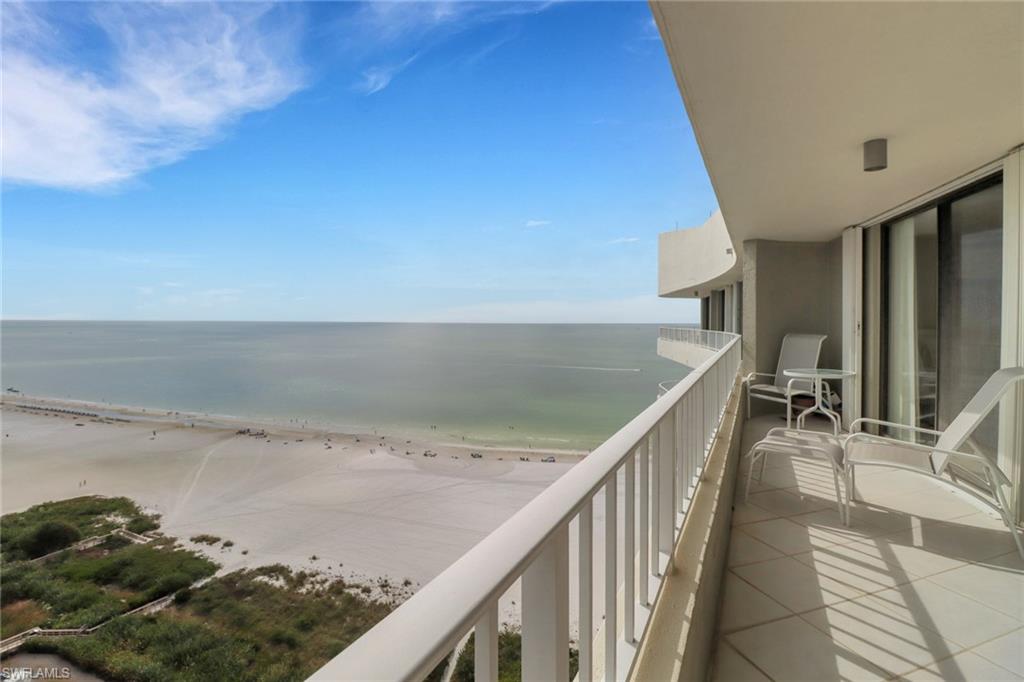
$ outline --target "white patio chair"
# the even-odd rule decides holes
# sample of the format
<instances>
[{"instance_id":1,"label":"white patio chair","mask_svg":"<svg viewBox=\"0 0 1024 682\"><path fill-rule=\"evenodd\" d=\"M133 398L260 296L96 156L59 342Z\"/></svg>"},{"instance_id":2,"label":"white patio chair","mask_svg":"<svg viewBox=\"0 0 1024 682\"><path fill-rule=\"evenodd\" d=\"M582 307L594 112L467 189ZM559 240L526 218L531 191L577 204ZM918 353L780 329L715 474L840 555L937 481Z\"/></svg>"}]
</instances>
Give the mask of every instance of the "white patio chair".
<instances>
[{"instance_id":1,"label":"white patio chair","mask_svg":"<svg viewBox=\"0 0 1024 682\"><path fill-rule=\"evenodd\" d=\"M845 523L849 525L851 500L856 496L854 474L856 466L877 465L913 471L938 478L947 484L971 494L998 511L1010 531L1019 553L1024 559L1024 551L1019 530L1011 517L1004 488L1013 485L1009 479L990 458L980 454L964 452L959 450L986 416L998 405L1002 397L1019 382L1024 380L1024 367L1002 368L991 376L943 432L868 418L857 419L851 425L851 434L844 438L842 464L847 489ZM943 478L951 462L972 462L983 470L992 496L991 500L960 483L950 470L951 479ZM874 424L938 437L934 445L910 442L858 431L862 424Z\"/></svg>"},{"instance_id":2,"label":"white patio chair","mask_svg":"<svg viewBox=\"0 0 1024 682\"><path fill-rule=\"evenodd\" d=\"M783 374L786 369L817 368L821 349L826 335L789 333L783 339L777 366L775 373L752 372L745 377L744 382L747 393L747 411L750 415L752 398L756 398L787 405L787 426L789 423L790 398L795 395L813 395L813 387L810 381L792 381ZM758 377L771 378L773 382L753 383ZM787 388L791 383L792 389Z\"/></svg>"}]
</instances>

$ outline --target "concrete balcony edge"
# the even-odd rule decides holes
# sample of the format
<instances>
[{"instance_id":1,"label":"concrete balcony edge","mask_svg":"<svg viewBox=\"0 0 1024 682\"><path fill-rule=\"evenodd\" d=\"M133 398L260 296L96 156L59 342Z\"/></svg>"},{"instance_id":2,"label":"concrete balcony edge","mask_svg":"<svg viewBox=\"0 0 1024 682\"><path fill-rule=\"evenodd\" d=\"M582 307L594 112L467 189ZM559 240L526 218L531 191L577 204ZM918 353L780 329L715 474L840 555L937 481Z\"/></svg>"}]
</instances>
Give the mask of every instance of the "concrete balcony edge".
<instances>
[{"instance_id":1,"label":"concrete balcony edge","mask_svg":"<svg viewBox=\"0 0 1024 682\"><path fill-rule=\"evenodd\" d=\"M726 567L732 517L732 506L745 407L741 383L737 378L718 433L688 512L667 573L655 602L652 615L629 679L638 682L648 680L705 680L710 672L719 616L723 578Z\"/></svg>"}]
</instances>

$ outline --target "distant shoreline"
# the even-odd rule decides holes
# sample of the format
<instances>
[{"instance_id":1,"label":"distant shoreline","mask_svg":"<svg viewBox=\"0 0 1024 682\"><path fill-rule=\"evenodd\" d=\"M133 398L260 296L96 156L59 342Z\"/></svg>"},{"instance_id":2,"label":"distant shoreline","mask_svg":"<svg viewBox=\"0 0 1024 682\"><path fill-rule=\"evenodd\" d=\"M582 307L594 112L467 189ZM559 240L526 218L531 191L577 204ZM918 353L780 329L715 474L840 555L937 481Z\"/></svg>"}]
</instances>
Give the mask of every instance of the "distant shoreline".
<instances>
[{"instance_id":1,"label":"distant shoreline","mask_svg":"<svg viewBox=\"0 0 1024 682\"><path fill-rule=\"evenodd\" d=\"M272 435L283 437L312 437L363 438L370 440L379 436L407 438L417 444L469 451L540 457L553 454L561 461L576 461L586 456L590 450L541 446L535 447L489 443L481 439L452 440L456 434L426 433L422 431L384 428L372 429L346 429L294 419L282 419L247 417L115 404L86 400L30 395L5 391L0 398L0 405L10 408L22 404L41 409L69 410L94 414L98 417L140 423L219 429L242 429L263 430Z\"/></svg>"}]
</instances>

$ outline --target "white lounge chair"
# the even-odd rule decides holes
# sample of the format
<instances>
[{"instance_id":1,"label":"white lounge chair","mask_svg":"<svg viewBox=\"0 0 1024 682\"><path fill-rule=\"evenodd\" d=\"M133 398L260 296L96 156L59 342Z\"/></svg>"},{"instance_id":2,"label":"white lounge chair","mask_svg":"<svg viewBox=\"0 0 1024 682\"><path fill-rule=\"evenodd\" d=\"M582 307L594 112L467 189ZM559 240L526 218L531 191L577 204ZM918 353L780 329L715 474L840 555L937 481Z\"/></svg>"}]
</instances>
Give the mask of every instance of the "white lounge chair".
<instances>
[{"instance_id":1,"label":"white lounge chair","mask_svg":"<svg viewBox=\"0 0 1024 682\"><path fill-rule=\"evenodd\" d=\"M795 395L813 395L811 381L792 381L783 374L786 369L817 368L821 349L826 335L789 333L783 339L775 374L752 372L745 377L744 382L747 392L747 411L750 415L752 398L756 398L787 405L787 425L789 425L790 398ZM771 378L772 382L754 383L758 377Z\"/></svg>"},{"instance_id":2,"label":"white lounge chair","mask_svg":"<svg viewBox=\"0 0 1024 682\"><path fill-rule=\"evenodd\" d=\"M852 433L843 439L843 468L847 490L845 522L849 524L851 500L856 498L854 474L857 466L876 465L908 470L940 478L943 482L968 492L998 511L1012 535L1019 553L1024 559L1024 551L1019 530L1011 516L1004 488L1012 486L1011 481L990 458L980 454L964 452L959 450L986 416L998 405L1002 397L1019 382L1024 380L1024 367L1002 368L991 376L943 432L868 418L857 419L851 425ZM960 483L954 472L948 469L949 464L971 463L983 470L992 500L980 495ZM858 431L863 424L873 424L936 437L935 445L910 442ZM951 478L941 478L948 470Z\"/></svg>"},{"instance_id":3,"label":"white lounge chair","mask_svg":"<svg viewBox=\"0 0 1024 682\"><path fill-rule=\"evenodd\" d=\"M1011 534L1020 556L1024 559L1024 550L1019 531L1011 516L1004 488L1012 485L1009 479L990 458L980 454L959 451L977 427L1016 383L1024 380L1024 367L1000 369L992 375L943 432L870 418L859 418L851 424L852 434L836 436L830 434L783 428L772 428L764 438L753 446L748 455L751 460L746 487L748 496L755 463L761 458L761 477L769 454L784 454L794 456L813 456L826 459L832 465L840 517L847 526L850 522L850 502L856 499L856 466L885 466L924 474L971 494L999 512ZM992 499L988 499L962 483L947 467L957 462L972 462L984 472ZM866 433L858 430L863 424L873 424L917 433L937 438L934 446ZM839 482L840 473L845 480L846 496L841 493ZM948 470L950 478L942 477Z\"/></svg>"}]
</instances>

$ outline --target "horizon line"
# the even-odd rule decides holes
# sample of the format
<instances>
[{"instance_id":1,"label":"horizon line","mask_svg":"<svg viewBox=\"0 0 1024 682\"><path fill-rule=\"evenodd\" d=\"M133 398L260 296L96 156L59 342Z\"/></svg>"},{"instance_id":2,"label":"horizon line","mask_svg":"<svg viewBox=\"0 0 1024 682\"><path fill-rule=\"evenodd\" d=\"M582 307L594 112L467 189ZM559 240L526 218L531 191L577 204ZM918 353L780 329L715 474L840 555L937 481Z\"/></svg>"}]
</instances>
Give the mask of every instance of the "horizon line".
<instances>
[{"instance_id":1,"label":"horizon line","mask_svg":"<svg viewBox=\"0 0 1024 682\"><path fill-rule=\"evenodd\" d=\"M532 321L440 321L418 320L414 321L404 320L259 320L255 319L243 320L150 319L103 319L23 318L19 317L13 318L0 317L0 322L55 322L116 323L254 323L309 324L450 324L501 325L510 324L561 325L596 325L600 324L615 325L642 324L663 325L667 324L698 325L700 322L676 322L654 321L622 322L596 321L560 322Z\"/></svg>"}]
</instances>

